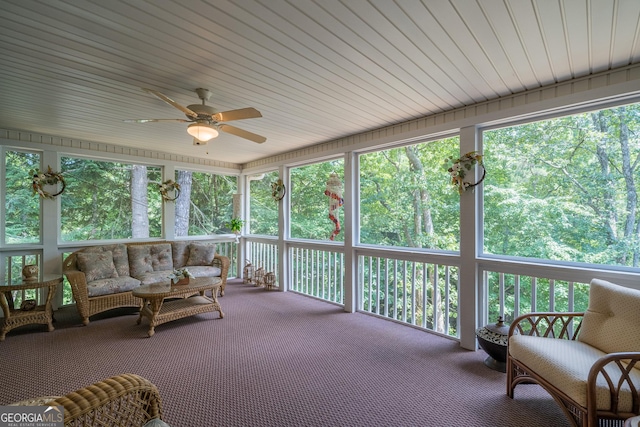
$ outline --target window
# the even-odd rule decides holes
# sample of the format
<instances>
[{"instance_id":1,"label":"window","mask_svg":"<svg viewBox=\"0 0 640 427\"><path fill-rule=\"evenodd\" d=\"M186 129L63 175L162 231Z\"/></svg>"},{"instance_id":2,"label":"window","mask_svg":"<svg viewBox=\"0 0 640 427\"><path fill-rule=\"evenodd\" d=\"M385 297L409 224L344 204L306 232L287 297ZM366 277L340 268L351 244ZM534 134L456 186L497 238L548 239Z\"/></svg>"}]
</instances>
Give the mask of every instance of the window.
<instances>
[{"instance_id":1,"label":"window","mask_svg":"<svg viewBox=\"0 0 640 427\"><path fill-rule=\"evenodd\" d=\"M67 186L65 192L60 196L61 200L61 237L63 241L101 240L131 238L160 237L162 233L161 198L157 184L161 182L161 168L69 157L61 157L61 171L64 175Z\"/></svg>"},{"instance_id":2,"label":"window","mask_svg":"<svg viewBox=\"0 0 640 427\"><path fill-rule=\"evenodd\" d=\"M250 233L263 235L274 236L278 236L278 209L279 203L272 198L272 191L271 184L278 181L279 175L277 171L267 173L256 176L248 176L247 179L249 183L250 201Z\"/></svg>"},{"instance_id":3,"label":"window","mask_svg":"<svg viewBox=\"0 0 640 427\"><path fill-rule=\"evenodd\" d=\"M344 215L342 207L332 210L334 216L330 219L330 196L324 195L327 188L327 182L332 174L336 174L339 182L344 183L344 162L342 158L330 161L300 167L291 169L291 238L298 238L320 240L331 240L332 235L334 241L344 241L344 232L336 232L342 225Z\"/></svg>"},{"instance_id":4,"label":"window","mask_svg":"<svg viewBox=\"0 0 640 427\"><path fill-rule=\"evenodd\" d=\"M230 233L227 223L231 220L233 213L233 196L237 188L237 177L233 176L218 175L209 173L178 170L176 174L176 181L181 187L180 197L175 201L176 212L175 217L175 236L188 236L209 235L223 232Z\"/></svg>"},{"instance_id":5,"label":"window","mask_svg":"<svg viewBox=\"0 0 640 427\"><path fill-rule=\"evenodd\" d=\"M446 170L445 159L459 156L459 137L445 139L360 155L360 243L388 246L409 247L449 250L459 250L459 195L449 182L449 176Z\"/></svg>"},{"instance_id":6,"label":"window","mask_svg":"<svg viewBox=\"0 0 640 427\"><path fill-rule=\"evenodd\" d=\"M548 260L635 267L640 265L640 213L638 209L638 194L640 183L640 105L636 104L486 131L483 136L485 162L488 172L484 184L484 253L533 258Z\"/></svg>"},{"instance_id":7,"label":"window","mask_svg":"<svg viewBox=\"0 0 640 427\"><path fill-rule=\"evenodd\" d=\"M5 190L5 204L6 214L5 223L5 243L13 244L40 243L40 197L34 194L31 188L31 176L29 171L41 169L40 162L40 154L27 152L7 150L5 154L5 167L6 171Z\"/></svg>"}]
</instances>

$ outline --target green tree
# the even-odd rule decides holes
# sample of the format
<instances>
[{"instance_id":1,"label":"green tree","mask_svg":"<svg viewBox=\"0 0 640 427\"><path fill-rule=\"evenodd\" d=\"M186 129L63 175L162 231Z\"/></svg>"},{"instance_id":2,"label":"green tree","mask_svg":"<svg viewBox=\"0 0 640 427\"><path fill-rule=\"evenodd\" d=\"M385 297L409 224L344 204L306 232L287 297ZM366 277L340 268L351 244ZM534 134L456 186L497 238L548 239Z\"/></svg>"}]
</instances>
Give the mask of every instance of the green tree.
<instances>
[{"instance_id":1,"label":"green tree","mask_svg":"<svg viewBox=\"0 0 640 427\"><path fill-rule=\"evenodd\" d=\"M326 183L332 173L336 173L343 181L344 173L343 159L329 161L291 169L291 237L298 238L320 240L329 240L334 228L334 224L328 217L329 200L325 193ZM344 211L341 207L336 214L341 225L344 221ZM344 241L344 231L335 236L335 241Z\"/></svg>"},{"instance_id":2,"label":"green tree","mask_svg":"<svg viewBox=\"0 0 640 427\"><path fill-rule=\"evenodd\" d=\"M40 155L35 153L7 150L5 160L5 187L6 191L5 200L5 239L7 244L36 243L40 241L40 197L31 191L31 177L29 171L35 169L40 169Z\"/></svg>"}]
</instances>

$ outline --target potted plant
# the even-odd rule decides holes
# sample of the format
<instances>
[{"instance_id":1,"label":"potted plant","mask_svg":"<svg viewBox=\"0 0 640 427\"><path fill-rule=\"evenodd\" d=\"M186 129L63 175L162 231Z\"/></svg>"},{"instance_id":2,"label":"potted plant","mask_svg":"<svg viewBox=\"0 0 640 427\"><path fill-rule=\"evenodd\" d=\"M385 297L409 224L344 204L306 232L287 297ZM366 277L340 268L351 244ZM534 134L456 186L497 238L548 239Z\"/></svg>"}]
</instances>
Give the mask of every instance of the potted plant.
<instances>
[{"instance_id":1,"label":"potted plant","mask_svg":"<svg viewBox=\"0 0 640 427\"><path fill-rule=\"evenodd\" d=\"M244 222L242 219L238 218L232 218L227 224L227 225L235 235L240 235Z\"/></svg>"}]
</instances>

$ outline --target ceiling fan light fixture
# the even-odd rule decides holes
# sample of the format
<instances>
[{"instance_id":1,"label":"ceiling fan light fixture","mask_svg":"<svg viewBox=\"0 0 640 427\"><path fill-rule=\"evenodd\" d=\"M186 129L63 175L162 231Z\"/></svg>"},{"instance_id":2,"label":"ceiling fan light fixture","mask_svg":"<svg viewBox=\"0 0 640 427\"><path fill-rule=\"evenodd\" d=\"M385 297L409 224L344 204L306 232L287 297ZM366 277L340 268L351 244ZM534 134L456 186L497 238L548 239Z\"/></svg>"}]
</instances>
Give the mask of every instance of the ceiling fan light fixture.
<instances>
[{"instance_id":1,"label":"ceiling fan light fixture","mask_svg":"<svg viewBox=\"0 0 640 427\"><path fill-rule=\"evenodd\" d=\"M193 137L201 141L205 142L210 140L218 136L219 134L218 130L213 126L207 123L196 122L191 124L187 127L187 132Z\"/></svg>"}]
</instances>

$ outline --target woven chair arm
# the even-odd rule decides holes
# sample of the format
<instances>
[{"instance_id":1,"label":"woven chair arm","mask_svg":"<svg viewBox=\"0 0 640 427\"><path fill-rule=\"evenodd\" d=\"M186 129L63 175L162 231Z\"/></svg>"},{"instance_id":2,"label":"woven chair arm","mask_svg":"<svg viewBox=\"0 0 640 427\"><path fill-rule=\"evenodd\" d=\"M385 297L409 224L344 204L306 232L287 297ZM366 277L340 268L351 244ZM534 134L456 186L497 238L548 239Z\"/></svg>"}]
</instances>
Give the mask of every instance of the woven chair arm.
<instances>
[{"instance_id":1,"label":"woven chair arm","mask_svg":"<svg viewBox=\"0 0 640 427\"><path fill-rule=\"evenodd\" d=\"M215 266L219 267L221 271L221 278L225 278L228 276L228 272L230 265L230 261L228 257L216 253L213 260L212 265Z\"/></svg>"},{"instance_id":2,"label":"woven chair arm","mask_svg":"<svg viewBox=\"0 0 640 427\"><path fill-rule=\"evenodd\" d=\"M162 404L158 389L155 385L146 379L135 374L122 374L98 382L58 398L48 405L55 406L62 405L65 411L64 425L83 426L95 426L108 425L116 427L123 427L140 426L154 418L162 418Z\"/></svg>"},{"instance_id":3,"label":"woven chair arm","mask_svg":"<svg viewBox=\"0 0 640 427\"><path fill-rule=\"evenodd\" d=\"M640 352L620 352L608 354L602 357L591 367L588 378L587 385L587 407L589 410L588 418L596 417L595 413L591 414L591 408L596 408L597 404L596 395L596 385L598 377L606 379L610 394L610 411L614 414L619 415L623 418L627 418L640 413L640 384L632 382L631 373L634 372L636 377L640 368ZM620 394L623 389L630 390L632 398L632 406L631 411L622 413L618 409Z\"/></svg>"},{"instance_id":4,"label":"woven chair arm","mask_svg":"<svg viewBox=\"0 0 640 427\"><path fill-rule=\"evenodd\" d=\"M515 334L554 338L573 340L577 338L581 326L584 313L572 312L534 312L517 317L512 323L509 330L509 337Z\"/></svg>"},{"instance_id":5,"label":"woven chair arm","mask_svg":"<svg viewBox=\"0 0 640 427\"><path fill-rule=\"evenodd\" d=\"M85 307L88 311L88 290L85 273L81 271L73 269L68 269L63 271L70 285L72 291L73 297L76 302L81 313Z\"/></svg>"}]
</instances>

